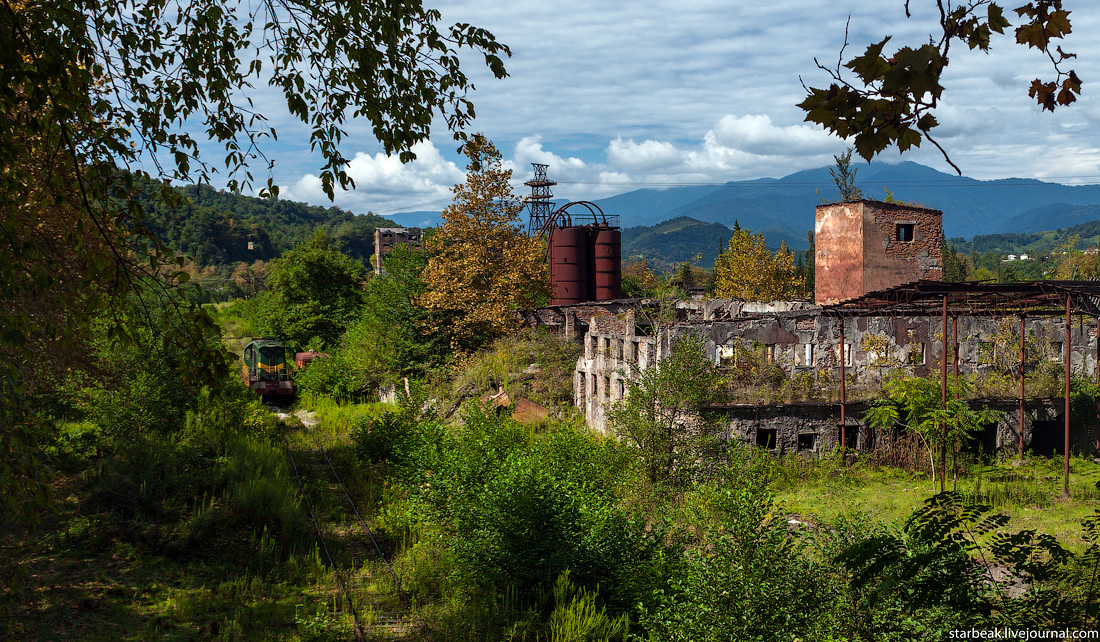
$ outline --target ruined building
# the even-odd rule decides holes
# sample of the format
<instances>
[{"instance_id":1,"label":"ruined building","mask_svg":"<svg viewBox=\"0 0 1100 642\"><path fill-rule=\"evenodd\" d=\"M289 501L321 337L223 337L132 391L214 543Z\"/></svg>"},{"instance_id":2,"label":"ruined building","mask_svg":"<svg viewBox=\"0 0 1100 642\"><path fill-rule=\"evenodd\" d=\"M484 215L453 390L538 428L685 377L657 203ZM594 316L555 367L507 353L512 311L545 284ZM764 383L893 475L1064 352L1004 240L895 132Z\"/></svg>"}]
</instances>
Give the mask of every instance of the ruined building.
<instances>
[{"instance_id":1,"label":"ruined building","mask_svg":"<svg viewBox=\"0 0 1100 642\"><path fill-rule=\"evenodd\" d=\"M850 448L873 448L891 437L870 432L861 416L884 378L899 369L919 377L940 372L945 339L942 320L934 316L895 314L844 319L823 315L823 306L918 281L938 281L941 277L941 212L920 207L871 201L818 206L816 214L816 304L800 301L757 303L734 300L682 301L672 310L660 310L658 301L626 300L547 307L535 312L528 322L534 325L557 325L570 334L583 335L585 354L577 360L573 398L594 430L608 431L607 409L626 394L629 380L661 361L681 335L692 333L702 338L708 356L736 382L724 397L715 399L712 409L722 416L727 438L747 440L778 452L819 452L838 445L840 438L839 384L842 359L849 392L844 437ZM984 404L1005 414L978 437L985 452L1018 444L1023 423L1023 441L1037 451L1052 453L1062 449L1063 406L1054 397L1066 353L1064 320L1026 317L1023 322L1028 349L1025 370L1036 381L1048 381L1045 390L1032 390L1021 419L1017 401L1012 397L1021 319L971 316L962 311L952 315L947 368L960 374L982 374L1002 388L992 390ZM1077 373L1097 373L1097 326L1083 322L1070 327L1069 366ZM1071 449L1092 451L1095 418L1074 416Z\"/></svg>"},{"instance_id":2,"label":"ruined building","mask_svg":"<svg viewBox=\"0 0 1100 642\"><path fill-rule=\"evenodd\" d=\"M380 275L383 270L383 257L393 251L394 247L404 244L413 247L420 247L422 240L422 230L418 228L376 228L374 236L374 270L376 275Z\"/></svg>"},{"instance_id":3,"label":"ruined building","mask_svg":"<svg viewBox=\"0 0 1100 642\"><path fill-rule=\"evenodd\" d=\"M815 227L815 301L819 304L829 304L910 282L942 279L941 241L942 237L942 212L911 205L862 200L854 202L821 205L816 208Z\"/></svg>"}]
</instances>

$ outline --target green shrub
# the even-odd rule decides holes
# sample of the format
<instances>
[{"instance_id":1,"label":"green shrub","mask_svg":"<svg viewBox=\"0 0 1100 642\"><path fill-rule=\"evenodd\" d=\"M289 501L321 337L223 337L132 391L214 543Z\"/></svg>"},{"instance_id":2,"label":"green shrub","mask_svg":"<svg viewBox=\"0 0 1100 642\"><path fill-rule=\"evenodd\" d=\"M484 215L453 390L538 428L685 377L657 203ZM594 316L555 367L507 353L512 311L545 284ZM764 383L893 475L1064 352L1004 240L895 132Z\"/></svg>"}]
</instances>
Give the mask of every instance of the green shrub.
<instances>
[{"instance_id":1,"label":"green shrub","mask_svg":"<svg viewBox=\"0 0 1100 642\"><path fill-rule=\"evenodd\" d=\"M698 539L690 543L683 559L673 561L667 566L667 587L656 592L654 602L643 614L642 622L652 640L739 641L807 640L824 638L837 625L832 610L843 594L841 584L823 567L805 554L806 540L788 531L786 521L762 485L729 483L718 487L700 486L695 499L714 517Z\"/></svg>"},{"instance_id":2,"label":"green shrub","mask_svg":"<svg viewBox=\"0 0 1100 642\"><path fill-rule=\"evenodd\" d=\"M352 402L365 401L376 389L370 380L363 379L350 365L342 353L337 353L328 357L311 361L309 366L299 371L294 378L299 394L325 395L344 402Z\"/></svg>"}]
</instances>

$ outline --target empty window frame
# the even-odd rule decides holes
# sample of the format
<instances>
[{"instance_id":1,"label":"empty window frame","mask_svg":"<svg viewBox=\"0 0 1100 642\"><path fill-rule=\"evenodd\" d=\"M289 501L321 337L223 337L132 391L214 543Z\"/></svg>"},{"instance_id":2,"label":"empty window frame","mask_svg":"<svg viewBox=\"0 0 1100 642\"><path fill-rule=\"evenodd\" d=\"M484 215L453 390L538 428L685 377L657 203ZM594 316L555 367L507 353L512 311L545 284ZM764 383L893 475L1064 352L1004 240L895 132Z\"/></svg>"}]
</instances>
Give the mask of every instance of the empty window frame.
<instances>
[{"instance_id":1,"label":"empty window frame","mask_svg":"<svg viewBox=\"0 0 1100 642\"><path fill-rule=\"evenodd\" d=\"M844 363L845 367L850 367L852 364L852 343L844 343ZM838 344L833 347L835 359L839 360L840 352L840 345Z\"/></svg>"},{"instance_id":2,"label":"empty window frame","mask_svg":"<svg viewBox=\"0 0 1100 642\"><path fill-rule=\"evenodd\" d=\"M1064 357L1064 342L1052 342L1051 344L1053 353L1052 357L1052 361L1063 361Z\"/></svg>"},{"instance_id":3,"label":"empty window frame","mask_svg":"<svg viewBox=\"0 0 1100 642\"><path fill-rule=\"evenodd\" d=\"M772 450L776 448L777 442L777 429L757 429L756 434L756 445L767 450Z\"/></svg>"},{"instance_id":4,"label":"empty window frame","mask_svg":"<svg viewBox=\"0 0 1100 642\"><path fill-rule=\"evenodd\" d=\"M914 342L909 344L906 360L909 365L924 365L926 357L925 358L926 350L925 343L921 342Z\"/></svg>"},{"instance_id":5,"label":"empty window frame","mask_svg":"<svg viewBox=\"0 0 1100 642\"><path fill-rule=\"evenodd\" d=\"M806 433L804 434L799 434L797 438L797 447L799 451L813 451L816 445L817 435L816 433Z\"/></svg>"},{"instance_id":6,"label":"empty window frame","mask_svg":"<svg viewBox=\"0 0 1100 642\"><path fill-rule=\"evenodd\" d=\"M814 364L814 344L810 343L798 345L797 351L798 359L798 366L805 367L812 367Z\"/></svg>"},{"instance_id":7,"label":"empty window frame","mask_svg":"<svg viewBox=\"0 0 1100 642\"><path fill-rule=\"evenodd\" d=\"M911 242L914 240L915 230L915 223L897 223L895 227L896 229L896 242Z\"/></svg>"}]
</instances>

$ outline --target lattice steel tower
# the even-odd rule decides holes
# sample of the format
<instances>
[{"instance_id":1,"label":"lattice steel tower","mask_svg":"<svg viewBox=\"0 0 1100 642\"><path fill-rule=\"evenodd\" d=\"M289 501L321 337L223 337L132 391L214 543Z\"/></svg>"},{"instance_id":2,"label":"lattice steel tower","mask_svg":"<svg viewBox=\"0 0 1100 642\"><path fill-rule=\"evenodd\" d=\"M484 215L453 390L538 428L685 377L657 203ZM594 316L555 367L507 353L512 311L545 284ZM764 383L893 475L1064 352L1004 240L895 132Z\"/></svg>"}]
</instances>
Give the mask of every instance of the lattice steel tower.
<instances>
[{"instance_id":1,"label":"lattice steel tower","mask_svg":"<svg viewBox=\"0 0 1100 642\"><path fill-rule=\"evenodd\" d=\"M548 164L531 163L534 169L534 178L523 184L531 187L531 194L524 202L529 206L530 214L528 233L532 237L537 235L550 216L553 204L550 199L554 196L549 188L557 183L547 179L546 173Z\"/></svg>"}]
</instances>

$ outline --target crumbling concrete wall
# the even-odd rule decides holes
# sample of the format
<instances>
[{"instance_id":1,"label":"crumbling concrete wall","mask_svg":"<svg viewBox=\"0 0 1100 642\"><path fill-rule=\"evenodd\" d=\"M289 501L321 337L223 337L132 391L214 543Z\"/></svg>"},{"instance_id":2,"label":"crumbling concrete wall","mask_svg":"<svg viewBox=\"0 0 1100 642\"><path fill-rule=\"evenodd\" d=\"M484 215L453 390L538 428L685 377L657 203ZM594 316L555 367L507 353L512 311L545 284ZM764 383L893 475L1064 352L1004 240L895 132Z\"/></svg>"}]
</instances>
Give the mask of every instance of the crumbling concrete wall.
<instances>
[{"instance_id":1,"label":"crumbling concrete wall","mask_svg":"<svg viewBox=\"0 0 1100 642\"><path fill-rule=\"evenodd\" d=\"M589 427L607 432L607 410L625 395L629 381L660 361L680 337L690 332L702 337L707 356L722 368L740 345L758 350L790 378L804 374L815 380L826 378L839 382L839 319L820 317L820 308L799 304L735 306L725 301L709 305L705 301L687 320L664 326L647 325L628 312L613 314L602 310L589 319L588 330L584 335L585 355L578 359L574 380L575 404L584 411ZM915 376L935 375L940 369L944 346L942 317L872 317L845 320L845 372L858 385L876 384L898 369ZM1019 355L1019 320L970 317L948 321L948 352L957 333L961 375L999 373L1011 388L1007 394L1014 397ZM1065 332L1064 319L1027 319L1027 373L1046 368L1057 377L1062 367ZM811 451L835 442L836 436L823 428L838 422L838 405L823 404L827 418L807 419L803 410L791 428L777 429L778 443L788 450L798 450L799 434L817 434ZM1071 370L1076 373L1097 373L1096 327L1090 323L1070 326ZM994 437L982 437L997 448L1018 443L1019 414L1014 401L1005 401L1006 418L998 424ZM1047 433L1063 413L1058 405L1038 405L1029 398L1025 443L1032 444L1031 421L1038 421ZM875 440L857 429L856 446L872 446ZM1083 435L1076 442L1080 448L1090 448L1094 438ZM792 408L798 405L770 405L763 401L759 408ZM730 433L744 436L749 428L733 426ZM1036 444L1047 450L1045 431ZM721 316L721 320L702 320L702 316ZM848 414L851 421L859 423L858 414ZM953 371L953 360L948 356L948 371ZM736 308L737 316L727 316ZM857 404L849 406L856 413Z\"/></svg>"},{"instance_id":2,"label":"crumbling concrete wall","mask_svg":"<svg viewBox=\"0 0 1100 642\"><path fill-rule=\"evenodd\" d=\"M795 454L814 456L840 446L839 407L835 404L783 404L766 406L736 405L714 407L711 411L719 416L723 431L720 437L732 441L736 440L762 447L778 455ZM1024 444L1036 454L1051 456L1062 454L1064 447L1064 411L1059 399L1034 399L1028 401L1025 409ZM1019 447L1019 408L1009 400L973 401L972 407L984 407L999 414L1000 418L973 435L973 439L963 447L969 452L991 454L1001 451L1016 452ZM863 419L868 407L864 402L847 406L845 435L849 448L861 450L888 445L896 434L879 434ZM1072 419L1070 429L1071 452L1096 452L1097 417L1091 416Z\"/></svg>"}]
</instances>

